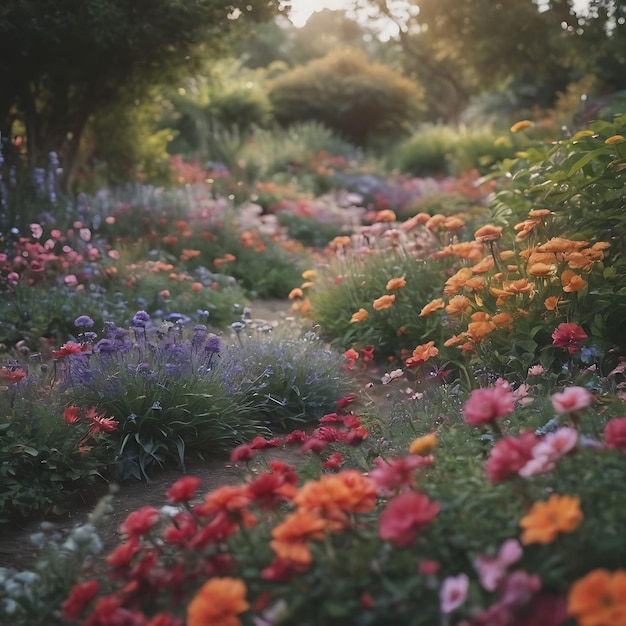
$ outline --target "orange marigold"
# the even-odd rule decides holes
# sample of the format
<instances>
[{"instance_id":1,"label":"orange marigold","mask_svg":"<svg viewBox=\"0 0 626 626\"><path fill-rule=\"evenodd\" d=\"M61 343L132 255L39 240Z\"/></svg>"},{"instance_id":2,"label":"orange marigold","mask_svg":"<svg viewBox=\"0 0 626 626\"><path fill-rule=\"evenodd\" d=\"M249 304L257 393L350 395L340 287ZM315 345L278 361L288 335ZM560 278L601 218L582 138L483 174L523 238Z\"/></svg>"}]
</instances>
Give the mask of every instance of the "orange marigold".
<instances>
[{"instance_id":1,"label":"orange marigold","mask_svg":"<svg viewBox=\"0 0 626 626\"><path fill-rule=\"evenodd\" d=\"M323 539L325 531L328 525L327 521L323 519L313 510L299 510L285 517L283 522L274 528L271 532L273 539L269 544L278 557L303 565L309 565L313 559L308 545L309 540L318 540Z\"/></svg>"},{"instance_id":2,"label":"orange marigold","mask_svg":"<svg viewBox=\"0 0 626 626\"><path fill-rule=\"evenodd\" d=\"M626 626L626 570L619 570L612 572L605 569L595 569L574 583L571 588L568 595L568 613L576 618L580 626Z\"/></svg>"},{"instance_id":3,"label":"orange marigold","mask_svg":"<svg viewBox=\"0 0 626 626\"><path fill-rule=\"evenodd\" d=\"M242 622L237 616L250 608L246 598L246 585L241 579L226 577L221 578L213 577L203 585L187 607L187 626L241 626Z\"/></svg>"},{"instance_id":4,"label":"orange marigold","mask_svg":"<svg viewBox=\"0 0 626 626\"><path fill-rule=\"evenodd\" d=\"M374 300L373 304L373 308L378 311L387 309L391 307L396 299L396 295L384 295Z\"/></svg>"},{"instance_id":5,"label":"orange marigold","mask_svg":"<svg viewBox=\"0 0 626 626\"><path fill-rule=\"evenodd\" d=\"M350 322L350 323L354 323L361 322L367 320L369 314L367 310L363 308L362 308L355 312L352 316Z\"/></svg>"},{"instance_id":6,"label":"orange marigold","mask_svg":"<svg viewBox=\"0 0 626 626\"><path fill-rule=\"evenodd\" d=\"M521 539L523 544L540 543L548 544L555 540L558 534L573 531L583 519L583 515L580 509L580 501L578 497L562 496L554 494L546 501L539 501L534 504L528 514L520 520L520 526L524 529Z\"/></svg>"},{"instance_id":7,"label":"orange marigold","mask_svg":"<svg viewBox=\"0 0 626 626\"><path fill-rule=\"evenodd\" d=\"M430 302L423 307L419 315L420 316L426 316L432 313L437 310L444 308L445 304L444 299L439 298Z\"/></svg>"},{"instance_id":8,"label":"orange marigold","mask_svg":"<svg viewBox=\"0 0 626 626\"><path fill-rule=\"evenodd\" d=\"M293 288L288 295L288 299L293 300L295 300L302 299L304 295L303 290L300 288Z\"/></svg>"},{"instance_id":9,"label":"orange marigold","mask_svg":"<svg viewBox=\"0 0 626 626\"><path fill-rule=\"evenodd\" d=\"M449 302L445 309L449 316L455 316L467 312L471 305L471 301L465 296L461 295L457 295L452 297Z\"/></svg>"},{"instance_id":10,"label":"orange marigold","mask_svg":"<svg viewBox=\"0 0 626 626\"><path fill-rule=\"evenodd\" d=\"M409 453L423 456L428 454L437 447L438 441L437 435L434 432L416 439L410 444Z\"/></svg>"},{"instance_id":11,"label":"orange marigold","mask_svg":"<svg viewBox=\"0 0 626 626\"><path fill-rule=\"evenodd\" d=\"M386 285L386 290L391 291L401 289L405 287L407 283L404 277L397 277L389 280Z\"/></svg>"}]
</instances>

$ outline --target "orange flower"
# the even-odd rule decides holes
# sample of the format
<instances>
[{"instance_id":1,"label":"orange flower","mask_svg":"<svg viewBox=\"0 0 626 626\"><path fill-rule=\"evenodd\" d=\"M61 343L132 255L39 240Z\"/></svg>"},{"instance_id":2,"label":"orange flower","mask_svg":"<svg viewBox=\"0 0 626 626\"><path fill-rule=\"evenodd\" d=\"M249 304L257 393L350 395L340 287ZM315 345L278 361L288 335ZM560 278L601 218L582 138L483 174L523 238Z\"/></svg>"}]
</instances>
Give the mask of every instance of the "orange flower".
<instances>
[{"instance_id":1,"label":"orange flower","mask_svg":"<svg viewBox=\"0 0 626 626\"><path fill-rule=\"evenodd\" d=\"M499 226L495 226L490 224L487 224L477 230L474 234L476 241L483 242L494 241L501 238L503 228Z\"/></svg>"},{"instance_id":2,"label":"orange flower","mask_svg":"<svg viewBox=\"0 0 626 626\"><path fill-rule=\"evenodd\" d=\"M392 306L396 298L396 295L384 295L374 300L373 304L373 308L378 311L388 309Z\"/></svg>"},{"instance_id":3,"label":"orange flower","mask_svg":"<svg viewBox=\"0 0 626 626\"><path fill-rule=\"evenodd\" d=\"M443 258L451 256L456 256L463 259L480 259L483 255L483 250L482 245L474 241L469 242L462 242L448 245L441 250L432 254L432 258Z\"/></svg>"},{"instance_id":4,"label":"orange flower","mask_svg":"<svg viewBox=\"0 0 626 626\"><path fill-rule=\"evenodd\" d=\"M485 257L478 263L471 267L472 272L476 274L480 274L488 272L490 270L494 267L494 261L493 256L490 255Z\"/></svg>"},{"instance_id":5,"label":"orange flower","mask_svg":"<svg viewBox=\"0 0 626 626\"><path fill-rule=\"evenodd\" d=\"M535 249L539 252L561 253L573 251L579 248L587 246L587 242L574 241L559 237L554 237L544 244L540 245Z\"/></svg>"},{"instance_id":6,"label":"orange flower","mask_svg":"<svg viewBox=\"0 0 626 626\"><path fill-rule=\"evenodd\" d=\"M550 311L552 311L556 310L559 304L559 298L556 296L553 296L546 298L544 302L545 308Z\"/></svg>"},{"instance_id":7,"label":"orange flower","mask_svg":"<svg viewBox=\"0 0 626 626\"><path fill-rule=\"evenodd\" d=\"M203 286L202 283L198 282L194 282L191 286L192 291L196 293L202 290Z\"/></svg>"},{"instance_id":8,"label":"orange flower","mask_svg":"<svg viewBox=\"0 0 626 626\"><path fill-rule=\"evenodd\" d=\"M466 281L464 287L476 291L483 289L485 285L485 279L481 276L475 276Z\"/></svg>"},{"instance_id":9,"label":"orange flower","mask_svg":"<svg viewBox=\"0 0 626 626\"><path fill-rule=\"evenodd\" d=\"M406 286L406 281L404 277L397 277L389 280L386 285L386 290L391 291L401 289Z\"/></svg>"},{"instance_id":10,"label":"orange flower","mask_svg":"<svg viewBox=\"0 0 626 626\"><path fill-rule=\"evenodd\" d=\"M581 277L577 274L571 270L565 270L561 276L561 280L563 291L568 293L573 292L579 291L583 289L587 286L587 282Z\"/></svg>"},{"instance_id":11,"label":"orange flower","mask_svg":"<svg viewBox=\"0 0 626 626\"><path fill-rule=\"evenodd\" d=\"M465 224L464 220L457 216L452 217L448 217L443 224L449 230L457 230L463 227Z\"/></svg>"},{"instance_id":12,"label":"orange flower","mask_svg":"<svg viewBox=\"0 0 626 626\"><path fill-rule=\"evenodd\" d=\"M361 308L361 309L352 315L350 322L350 323L354 323L361 322L367 320L369 314L367 310L363 308Z\"/></svg>"},{"instance_id":13,"label":"orange flower","mask_svg":"<svg viewBox=\"0 0 626 626\"><path fill-rule=\"evenodd\" d=\"M461 334L459 335L453 336L448 339L444 342L444 347L449 347L456 346L462 343L465 339L465 334Z\"/></svg>"},{"instance_id":14,"label":"orange flower","mask_svg":"<svg viewBox=\"0 0 626 626\"><path fill-rule=\"evenodd\" d=\"M438 229L441 225L445 223L447 219L444 215L440 214L436 214L428 219L425 225L430 231L434 231Z\"/></svg>"},{"instance_id":15,"label":"orange flower","mask_svg":"<svg viewBox=\"0 0 626 626\"><path fill-rule=\"evenodd\" d=\"M218 267L225 263L231 262L236 260L236 257L232 254L230 253L226 253L223 257L214 259L214 264L217 268Z\"/></svg>"},{"instance_id":16,"label":"orange flower","mask_svg":"<svg viewBox=\"0 0 626 626\"><path fill-rule=\"evenodd\" d=\"M595 569L574 583L571 588L568 595L568 613L576 618L579 626L626 626L626 570L618 570L613 572L603 569Z\"/></svg>"},{"instance_id":17,"label":"orange flower","mask_svg":"<svg viewBox=\"0 0 626 626\"><path fill-rule=\"evenodd\" d=\"M417 438L410 444L409 451L410 454L421 455L421 456L428 455L433 449L437 447L438 443L437 435L434 432L427 435Z\"/></svg>"},{"instance_id":18,"label":"orange flower","mask_svg":"<svg viewBox=\"0 0 626 626\"><path fill-rule=\"evenodd\" d=\"M375 217L375 221L380 222L392 222L396 220L396 215L393 211L389 209L385 209L378 212Z\"/></svg>"},{"instance_id":19,"label":"orange flower","mask_svg":"<svg viewBox=\"0 0 626 626\"><path fill-rule=\"evenodd\" d=\"M201 515L211 515L217 513L232 513L240 511L249 505L251 500L247 490L245 486L222 486L209 493L202 504L197 505L194 510Z\"/></svg>"},{"instance_id":20,"label":"orange flower","mask_svg":"<svg viewBox=\"0 0 626 626\"><path fill-rule=\"evenodd\" d=\"M445 282L444 291L444 295L455 295L466 283L466 282L472 278L473 274L471 268L464 267L459 270Z\"/></svg>"},{"instance_id":21,"label":"orange flower","mask_svg":"<svg viewBox=\"0 0 626 626\"><path fill-rule=\"evenodd\" d=\"M510 132L515 133L517 133L524 130L529 128L533 125L532 121L528 120L522 120L513 124L510 128Z\"/></svg>"},{"instance_id":22,"label":"orange flower","mask_svg":"<svg viewBox=\"0 0 626 626\"><path fill-rule=\"evenodd\" d=\"M520 520L520 525L524 530L520 541L526 545L533 543L541 543L546 544L554 541L559 533L571 532L577 527L583 519L579 498L554 494L546 501L539 501L534 504L528 514Z\"/></svg>"},{"instance_id":23,"label":"orange flower","mask_svg":"<svg viewBox=\"0 0 626 626\"><path fill-rule=\"evenodd\" d=\"M497 328L506 327L511 325L512 319L510 314L506 312L502 312L495 315L490 319Z\"/></svg>"},{"instance_id":24,"label":"orange flower","mask_svg":"<svg viewBox=\"0 0 626 626\"><path fill-rule=\"evenodd\" d=\"M308 270L305 270L302 274L302 278L305 280L312 280L316 275L316 270L312 269Z\"/></svg>"},{"instance_id":25,"label":"orange flower","mask_svg":"<svg viewBox=\"0 0 626 626\"><path fill-rule=\"evenodd\" d=\"M193 258L200 256L201 252L200 250L191 249L187 249L183 248L182 252L179 258L183 262L185 262Z\"/></svg>"},{"instance_id":26,"label":"orange flower","mask_svg":"<svg viewBox=\"0 0 626 626\"><path fill-rule=\"evenodd\" d=\"M241 622L237 615L248 610L249 605L245 598L246 594L246 585L241 579L226 577L221 578L215 577L210 579L203 585L187 607L187 626L241 626Z\"/></svg>"},{"instance_id":27,"label":"orange flower","mask_svg":"<svg viewBox=\"0 0 626 626\"><path fill-rule=\"evenodd\" d=\"M461 295L456 295L450 299L449 303L445 309L449 316L453 316L461 314L467 312L471 305L470 299L465 296Z\"/></svg>"},{"instance_id":28,"label":"orange flower","mask_svg":"<svg viewBox=\"0 0 626 626\"><path fill-rule=\"evenodd\" d=\"M341 249L345 249L351 247L352 241L349 236L338 236L329 242L328 246L331 250L336 251Z\"/></svg>"},{"instance_id":29,"label":"orange flower","mask_svg":"<svg viewBox=\"0 0 626 626\"><path fill-rule=\"evenodd\" d=\"M543 263L534 263L527 270L530 275L538 277L543 277L553 275L555 274L557 269L556 265L550 265Z\"/></svg>"},{"instance_id":30,"label":"orange flower","mask_svg":"<svg viewBox=\"0 0 626 626\"><path fill-rule=\"evenodd\" d=\"M479 341L486 335L492 332L495 328L495 324L489 319L488 313L478 312L472 315L472 322L468 326L466 334L468 338L475 342Z\"/></svg>"},{"instance_id":31,"label":"orange flower","mask_svg":"<svg viewBox=\"0 0 626 626\"><path fill-rule=\"evenodd\" d=\"M439 309L444 308L445 304L443 299L439 298L430 302L423 307L419 315L420 316L426 316L430 314Z\"/></svg>"},{"instance_id":32,"label":"orange flower","mask_svg":"<svg viewBox=\"0 0 626 626\"><path fill-rule=\"evenodd\" d=\"M288 299L293 300L302 299L304 295L302 289L300 288L293 288L288 295Z\"/></svg>"},{"instance_id":33,"label":"orange flower","mask_svg":"<svg viewBox=\"0 0 626 626\"><path fill-rule=\"evenodd\" d=\"M275 527L271 532L273 539L269 544L278 557L304 565L309 565L313 559L307 542L312 539L317 540L323 539L328 523L313 510L299 510L285 517L282 523Z\"/></svg>"},{"instance_id":34,"label":"orange flower","mask_svg":"<svg viewBox=\"0 0 626 626\"><path fill-rule=\"evenodd\" d=\"M626 141L625 137L621 135L613 135L605 140L605 144L611 145L613 144L620 143Z\"/></svg>"},{"instance_id":35,"label":"orange flower","mask_svg":"<svg viewBox=\"0 0 626 626\"><path fill-rule=\"evenodd\" d=\"M435 346L433 341L429 341L428 343L417 346L413 351L412 355L413 359L420 360L418 361L424 362L438 355L439 351Z\"/></svg>"}]
</instances>

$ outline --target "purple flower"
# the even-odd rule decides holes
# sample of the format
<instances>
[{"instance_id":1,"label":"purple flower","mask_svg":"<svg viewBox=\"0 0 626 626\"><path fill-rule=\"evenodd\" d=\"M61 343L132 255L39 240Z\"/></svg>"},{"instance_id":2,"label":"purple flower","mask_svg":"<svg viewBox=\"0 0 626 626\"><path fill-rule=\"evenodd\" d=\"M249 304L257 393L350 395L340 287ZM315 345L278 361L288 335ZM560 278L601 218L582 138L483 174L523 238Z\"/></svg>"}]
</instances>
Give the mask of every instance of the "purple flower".
<instances>
[{"instance_id":1,"label":"purple flower","mask_svg":"<svg viewBox=\"0 0 626 626\"><path fill-rule=\"evenodd\" d=\"M91 328L95 325L93 319L86 315L82 315L77 317L73 324L78 328Z\"/></svg>"},{"instance_id":2,"label":"purple flower","mask_svg":"<svg viewBox=\"0 0 626 626\"><path fill-rule=\"evenodd\" d=\"M132 326L144 328L151 319L149 314L142 310L136 313L133 318L132 322Z\"/></svg>"}]
</instances>

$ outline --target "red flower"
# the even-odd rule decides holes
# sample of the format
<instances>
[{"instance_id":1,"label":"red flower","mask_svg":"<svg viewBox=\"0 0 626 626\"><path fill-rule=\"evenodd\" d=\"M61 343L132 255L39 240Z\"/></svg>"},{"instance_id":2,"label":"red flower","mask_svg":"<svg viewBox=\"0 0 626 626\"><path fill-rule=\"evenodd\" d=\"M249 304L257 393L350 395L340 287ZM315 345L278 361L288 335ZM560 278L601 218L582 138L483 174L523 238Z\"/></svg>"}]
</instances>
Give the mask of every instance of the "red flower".
<instances>
[{"instance_id":1,"label":"red flower","mask_svg":"<svg viewBox=\"0 0 626 626\"><path fill-rule=\"evenodd\" d=\"M79 344L75 342L69 341L57 350L52 352L53 359L60 359L64 358L69 355L77 354L90 349L91 346L87 344Z\"/></svg>"},{"instance_id":2,"label":"red flower","mask_svg":"<svg viewBox=\"0 0 626 626\"><path fill-rule=\"evenodd\" d=\"M187 502L193 498L201 482L200 478L193 476L184 476L178 480L167 490L166 495L169 500L174 503Z\"/></svg>"},{"instance_id":3,"label":"red flower","mask_svg":"<svg viewBox=\"0 0 626 626\"><path fill-rule=\"evenodd\" d=\"M357 416L353 415L348 415L343 418L343 422L346 427L351 429L357 427L361 425L361 418Z\"/></svg>"},{"instance_id":4,"label":"red flower","mask_svg":"<svg viewBox=\"0 0 626 626\"><path fill-rule=\"evenodd\" d=\"M70 620L76 620L82 612L96 595L99 589L99 583L95 580L91 580L84 583L75 585L72 589L69 596L62 605L63 613L63 618Z\"/></svg>"},{"instance_id":5,"label":"red flower","mask_svg":"<svg viewBox=\"0 0 626 626\"><path fill-rule=\"evenodd\" d=\"M513 392L503 386L498 386L491 388L477 389L472 391L469 398L465 403L462 410L466 423L473 426L479 426L487 424L499 418L503 418L514 410L514 404L515 400Z\"/></svg>"},{"instance_id":6,"label":"red flower","mask_svg":"<svg viewBox=\"0 0 626 626\"><path fill-rule=\"evenodd\" d=\"M379 522L379 536L384 540L389 540L398 547L408 547L413 543L419 530L431 522L436 516L440 509L439 504L430 500L426 495L411 490L407 490L389 501L380 515Z\"/></svg>"},{"instance_id":7,"label":"red flower","mask_svg":"<svg viewBox=\"0 0 626 626\"><path fill-rule=\"evenodd\" d=\"M91 433L93 434L101 432L114 432L119 424L120 423L112 418L106 418L102 415L97 414L94 407L92 407L86 411L85 416L86 419L91 422Z\"/></svg>"},{"instance_id":8,"label":"red flower","mask_svg":"<svg viewBox=\"0 0 626 626\"><path fill-rule=\"evenodd\" d=\"M187 513L182 513L174 516L174 525L166 527L163 533L163 539L168 543L178 546L185 546L190 539L194 536L197 530L197 525L193 516Z\"/></svg>"},{"instance_id":9,"label":"red flower","mask_svg":"<svg viewBox=\"0 0 626 626\"><path fill-rule=\"evenodd\" d=\"M147 623L147 626L183 626L183 621L169 614L163 613L155 614L152 619Z\"/></svg>"},{"instance_id":10,"label":"red flower","mask_svg":"<svg viewBox=\"0 0 626 626\"><path fill-rule=\"evenodd\" d=\"M588 337L582 327L575 323L560 323L552 335L554 347L561 347L567 349L570 354L573 354L579 351L581 345Z\"/></svg>"},{"instance_id":11,"label":"red flower","mask_svg":"<svg viewBox=\"0 0 626 626\"><path fill-rule=\"evenodd\" d=\"M295 444L301 444L305 442L308 436L304 431L300 430L295 430L286 435L284 439L285 443L290 445Z\"/></svg>"},{"instance_id":12,"label":"red flower","mask_svg":"<svg viewBox=\"0 0 626 626\"><path fill-rule=\"evenodd\" d=\"M283 476L286 482L294 485L298 483L298 477L295 470L295 466L289 464L279 460L270 461L269 466L273 473L279 474Z\"/></svg>"},{"instance_id":13,"label":"red flower","mask_svg":"<svg viewBox=\"0 0 626 626\"><path fill-rule=\"evenodd\" d=\"M497 441L491 451L490 455L485 464L485 468L489 479L493 482L501 482L511 475L516 475L519 471L532 457L532 450L539 440L533 431L529 431L517 437L511 436L507 436Z\"/></svg>"},{"instance_id":14,"label":"red flower","mask_svg":"<svg viewBox=\"0 0 626 626\"><path fill-rule=\"evenodd\" d=\"M287 475L278 473L268 473L266 472L259 475L247 485L247 495L261 505L261 508L268 510L274 509L286 500L292 499L296 491L294 484L287 480Z\"/></svg>"},{"instance_id":15,"label":"red flower","mask_svg":"<svg viewBox=\"0 0 626 626\"><path fill-rule=\"evenodd\" d=\"M156 508L149 506L144 506L138 510L130 513L126 519L121 525L119 531L132 539L141 537L156 524L159 518L159 513Z\"/></svg>"},{"instance_id":16,"label":"red flower","mask_svg":"<svg viewBox=\"0 0 626 626\"><path fill-rule=\"evenodd\" d=\"M107 564L116 569L127 569L135 555L141 550L137 539L134 538L119 545L106 559Z\"/></svg>"},{"instance_id":17,"label":"red flower","mask_svg":"<svg viewBox=\"0 0 626 626\"><path fill-rule=\"evenodd\" d=\"M321 466L325 469L339 469L344 462L344 458L342 454L337 452L331 454L327 460Z\"/></svg>"},{"instance_id":18,"label":"red flower","mask_svg":"<svg viewBox=\"0 0 626 626\"><path fill-rule=\"evenodd\" d=\"M348 396L340 399L336 401L337 410L340 411L344 410L345 408L355 400L355 396Z\"/></svg>"},{"instance_id":19,"label":"red flower","mask_svg":"<svg viewBox=\"0 0 626 626\"><path fill-rule=\"evenodd\" d=\"M251 444L240 444L231 451L230 456L230 462L247 461L251 460L254 456L254 452L250 445Z\"/></svg>"},{"instance_id":20,"label":"red flower","mask_svg":"<svg viewBox=\"0 0 626 626\"><path fill-rule=\"evenodd\" d=\"M621 450L621 452L626 453L626 417L612 418L606 425L604 431L604 435L606 446L610 448L615 448Z\"/></svg>"},{"instance_id":21,"label":"red flower","mask_svg":"<svg viewBox=\"0 0 626 626\"><path fill-rule=\"evenodd\" d=\"M260 436L257 436L248 444L252 450L261 450L270 447L276 447L276 445L280 445L280 443L276 444L274 439L268 440Z\"/></svg>"},{"instance_id":22,"label":"red flower","mask_svg":"<svg viewBox=\"0 0 626 626\"><path fill-rule=\"evenodd\" d=\"M294 573L304 571L307 569L308 565L302 566L290 560L275 557L272 563L261 572L261 579L279 582L284 582L290 579Z\"/></svg>"},{"instance_id":23,"label":"red flower","mask_svg":"<svg viewBox=\"0 0 626 626\"><path fill-rule=\"evenodd\" d=\"M80 407L73 406L69 406L65 408L63 419L66 424L73 424L78 422L80 418Z\"/></svg>"},{"instance_id":24,"label":"red flower","mask_svg":"<svg viewBox=\"0 0 626 626\"><path fill-rule=\"evenodd\" d=\"M301 451L306 452L310 450L316 454L320 454L324 449L328 443L326 441L313 437L309 437L301 446Z\"/></svg>"},{"instance_id":25,"label":"red flower","mask_svg":"<svg viewBox=\"0 0 626 626\"><path fill-rule=\"evenodd\" d=\"M380 495L387 495L398 489L413 485L416 469L431 464L434 460L432 456L424 457L416 455L409 456L387 460L379 458L375 460L376 467L370 471L369 476L376 486Z\"/></svg>"},{"instance_id":26,"label":"red flower","mask_svg":"<svg viewBox=\"0 0 626 626\"><path fill-rule=\"evenodd\" d=\"M360 426L350 430L343 438L343 441L348 445L357 445L369 437L370 433L363 427Z\"/></svg>"},{"instance_id":27,"label":"red flower","mask_svg":"<svg viewBox=\"0 0 626 626\"><path fill-rule=\"evenodd\" d=\"M332 423L342 421L342 418L336 413L325 414L322 418L318 419L320 424L328 423Z\"/></svg>"}]
</instances>

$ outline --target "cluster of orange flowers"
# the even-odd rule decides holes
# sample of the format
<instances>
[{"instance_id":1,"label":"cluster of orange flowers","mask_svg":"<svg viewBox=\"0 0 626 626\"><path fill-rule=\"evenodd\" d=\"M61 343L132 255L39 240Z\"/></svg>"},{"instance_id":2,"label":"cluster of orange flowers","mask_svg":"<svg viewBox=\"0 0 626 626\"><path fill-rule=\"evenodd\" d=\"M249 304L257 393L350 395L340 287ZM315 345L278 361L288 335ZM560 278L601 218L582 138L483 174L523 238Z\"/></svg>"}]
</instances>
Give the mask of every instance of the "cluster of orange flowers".
<instances>
[{"instance_id":1,"label":"cluster of orange flowers","mask_svg":"<svg viewBox=\"0 0 626 626\"><path fill-rule=\"evenodd\" d=\"M245 248L252 248L256 252L262 252L266 250L266 245L258 231L243 231L240 237L242 246Z\"/></svg>"}]
</instances>

